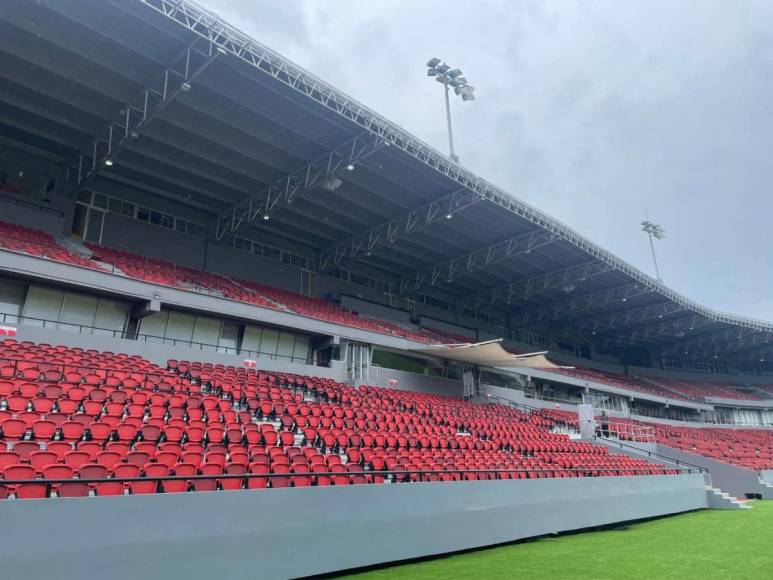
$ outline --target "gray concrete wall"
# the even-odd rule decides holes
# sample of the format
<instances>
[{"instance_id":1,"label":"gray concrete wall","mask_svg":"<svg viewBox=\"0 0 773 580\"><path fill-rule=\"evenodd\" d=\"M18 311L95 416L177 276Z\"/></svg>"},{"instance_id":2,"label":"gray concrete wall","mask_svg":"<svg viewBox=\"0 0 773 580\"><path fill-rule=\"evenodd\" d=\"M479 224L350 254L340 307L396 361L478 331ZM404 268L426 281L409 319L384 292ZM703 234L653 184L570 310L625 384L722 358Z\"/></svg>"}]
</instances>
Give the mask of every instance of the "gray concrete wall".
<instances>
[{"instance_id":1,"label":"gray concrete wall","mask_svg":"<svg viewBox=\"0 0 773 580\"><path fill-rule=\"evenodd\" d=\"M773 483L773 470L763 470L760 474L760 478L764 481L769 483Z\"/></svg>"},{"instance_id":2,"label":"gray concrete wall","mask_svg":"<svg viewBox=\"0 0 773 580\"><path fill-rule=\"evenodd\" d=\"M300 269L296 267L276 261L268 259L213 243L208 244L207 269L213 272L278 288L296 292L300 291L301 278Z\"/></svg>"},{"instance_id":3,"label":"gray concrete wall","mask_svg":"<svg viewBox=\"0 0 773 580\"><path fill-rule=\"evenodd\" d=\"M105 217L102 240L103 245L143 255L156 257L177 264L197 269L204 269L204 257L205 239L183 234L151 224L146 223L114 213L108 212Z\"/></svg>"},{"instance_id":4,"label":"gray concrete wall","mask_svg":"<svg viewBox=\"0 0 773 580\"><path fill-rule=\"evenodd\" d=\"M49 500L0 501L0 519L6 532L0 546L3 578L34 578L135 580L139 578L185 578L189 580L219 578L290 578L479 547L540 535L676 513L708 507L701 476L686 475L409 484L285 489Z\"/></svg>"},{"instance_id":5,"label":"gray concrete wall","mask_svg":"<svg viewBox=\"0 0 773 580\"><path fill-rule=\"evenodd\" d=\"M468 337L472 340L477 340L478 332L470 328L465 327L445 322L435 318L424 316L419 316L419 322L422 327L430 327L428 328L449 332Z\"/></svg>"},{"instance_id":6,"label":"gray concrete wall","mask_svg":"<svg viewBox=\"0 0 773 580\"><path fill-rule=\"evenodd\" d=\"M405 311L358 298L347 294L341 294L340 299L342 306L350 310L375 318L396 322L400 324L409 325L411 324L409 313Z\"/></svg>"},{"instance_id":7,"label":"gray concrete wall","mask_svg":"<svg viewBox=\"0 0 773 580\"><path fill-rule=\"evenodd\" d=\"M0 221L21 225L42 230L55 236L60 235L64 229L64 216L56 212L62 209L55 203L50 205L26 199L22 196L16 196L7 192L3 192L0 198ZM18 199L20 203L15 205L11 200ZM52 211L46 211L49 207Z\"/></svg>"},{"instance_id":8,"label":"gray concrete wall","mask_svg":"<svg viewBox=\"0 0 773 580\"><path fill-rule=\"evenodd\" d=\"M418 392L424 392L438 395L459 397L463 396L463 385L461 379L450 379L430 376L397 370L378 367L372 367L370 374L370 385L392 388L389 383L389 379L398 379L398 384L395 388L403 390Z\"/></svg>"}]
</instances>

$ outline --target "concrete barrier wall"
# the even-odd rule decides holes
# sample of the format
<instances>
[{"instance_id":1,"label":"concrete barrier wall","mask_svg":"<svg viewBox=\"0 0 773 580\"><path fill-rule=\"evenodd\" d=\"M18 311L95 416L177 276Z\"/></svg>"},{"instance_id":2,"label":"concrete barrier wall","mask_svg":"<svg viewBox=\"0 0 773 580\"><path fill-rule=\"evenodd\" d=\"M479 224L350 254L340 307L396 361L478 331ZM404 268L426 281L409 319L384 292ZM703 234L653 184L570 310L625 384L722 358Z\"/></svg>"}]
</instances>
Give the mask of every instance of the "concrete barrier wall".
<instances>
[{"instance_id":1,"label":"concrete barrier wall","mask_svg":"<svg viewBox=\"0 0 773 580\"><path fill-rule=\"evenodd\" d=\"M5 532L0 547L3 578L31 578L135 580L139 578L185 578L189 580L219 578L290 578L490 545L540 535L669 514L708 507L702 477L686 475L407 484L265 490L50 500L10 500L0 502L0 518Z\"/></svg>"}]
</instances>

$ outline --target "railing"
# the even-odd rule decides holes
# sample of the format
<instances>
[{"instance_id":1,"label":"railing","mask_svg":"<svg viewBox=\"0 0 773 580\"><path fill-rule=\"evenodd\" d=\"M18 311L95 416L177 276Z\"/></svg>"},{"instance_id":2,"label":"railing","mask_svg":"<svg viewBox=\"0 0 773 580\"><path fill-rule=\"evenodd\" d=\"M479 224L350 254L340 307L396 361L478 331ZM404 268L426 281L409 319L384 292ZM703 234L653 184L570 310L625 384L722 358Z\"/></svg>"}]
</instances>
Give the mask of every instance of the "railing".
<instances>
[{"instance_id":1,"label":"railing","mask_svg":"<svg viewBox=\"0 0 773 580\"><path fill-rule=\"evenodd\" d=\"M383 483L374 480L380 478L393 484L406 483L467 481L556 478L558 473L570 477L580 477L676 475L684 475L704 472L703 468L658 466L654 465L650 468L604 468L476 469L420 470L382 470L306 472L181 475L99 478L66 478L0 479L0 489L4 486L12 488L23 485L46 485L46 497L61 484L82 484L90 486L96 484L185 482L192 486L197 482L216 482L220 480L238 480L249 489L249 480L258 480L267 484L273 480L291 481L295 478L309 480L309 485L297 485L293 487L319 486L319 478L328 478L334 483L345 478L347 486L353 482L357 484ZM150 493L159 492L158 488Z\"/></svg>"},{"instance_id":2,"label":"railing","mask_svg":"<svg viewBox=\"0 0 773 580\"><path fill-rule=\"evenodd\" d=\"M64 213L60 210L29 201L20 199L6 193L0 185L0 198L4 201L13 205L32 208L39 212L63 217Z\"/></svg>"},{"instance_id":3,"label":"railing","mask_svg":"<svg viewBox=\"0 0 773 580\"><path fill-rule=\"evenodd\" d=\"M32 317L0 313L0 324L9 324L26 323L30 326L41 328L48 328L69 331L74 331L80 334L104 336L140 342L164 344L174 346L184 346L194 350L215 352L252 358L267 358L271 360L288 360L292 362L301 361L308 364L308 358L300 356L279 354L234 347L223 346L183 339L178 339L112 329L107 329L94 326L63 322Z\"/></svg>"},{"instance_id":4,"label":"railing","mask_svg":"<svg viewBox=\"0 0 773 580\"><path fill-rule=\"evenodd\" d=\"M595 439L604 441L608 444L617 446L621 448L625 448L633 450L639 454L645 454L650 458L658 459L664 461L674 464L678 467L685 467L693 471L700 473L708 474L710 472L707 468L685 461L681 460L662 454L624 443L623 442L602 437L596 435Z\"/></svg>"}]
</instances>

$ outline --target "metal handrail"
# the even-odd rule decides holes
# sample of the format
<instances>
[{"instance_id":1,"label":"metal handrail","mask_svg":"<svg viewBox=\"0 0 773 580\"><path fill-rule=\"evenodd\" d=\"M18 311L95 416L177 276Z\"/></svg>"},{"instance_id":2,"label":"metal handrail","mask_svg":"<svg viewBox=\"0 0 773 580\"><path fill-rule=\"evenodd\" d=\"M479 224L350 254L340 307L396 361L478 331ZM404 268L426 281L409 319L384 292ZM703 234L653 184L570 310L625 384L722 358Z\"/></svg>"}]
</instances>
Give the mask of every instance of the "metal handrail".
<instances>
[{"instance_id":1,"label":"metal handrail","mask_svg":"<svg viewBox=\"0 0 773 580\"><path fill-rule=\"evenodd\" d=\"M29 201L17 198L12 195L8 195L4 189L0 189L0 198L14 205L33 208L42 213L46 213L60 217L64 217L64 212L58 209L42 205Z\"/></svg>"},{"instance_id":2,"label":"metal handrail","mask_svg":"<svg viewBox=\"0 0 773 580\"><path fill-rule=\"evenodd\" d=\"M42 478L9 480L0 478L0 485L50 484L55 485L77 482L86 484L97 483L127 483L157 481L206 481L216 479L267 479L297 477L336 477L397 476L457 474L476 474L522 473L526 474L553 473L574 473L581 474L585 477L601 477L593 474L613 474L620 477L624 473L632 473L636 475L652 475L652 471L661 470L676 471L680 474L692 474L696 469L685 467L654 466L650 468L555 468L525 469L521 468L507 469L459 469L437 470L374 470L331 472L315 472L259 473L195 475L176 475L104 478Z\"/></svg>"},{"instance_id":3,"label":"metal handrail","mask_svg":"<svg viewBox=\"0 0 773 580\"><path fill-rule=\"evenodd\" d=\"M631 449L641 453L646 453L648 457L652 457L657 458L671 462L679 466L684 465L691 469L695 469L702 473L710 473L707 468L682 460L677 459L666 455L651 451L600 436L594 436L594 439L601 440L614 445Z\"/></svg>"}]
</instances>

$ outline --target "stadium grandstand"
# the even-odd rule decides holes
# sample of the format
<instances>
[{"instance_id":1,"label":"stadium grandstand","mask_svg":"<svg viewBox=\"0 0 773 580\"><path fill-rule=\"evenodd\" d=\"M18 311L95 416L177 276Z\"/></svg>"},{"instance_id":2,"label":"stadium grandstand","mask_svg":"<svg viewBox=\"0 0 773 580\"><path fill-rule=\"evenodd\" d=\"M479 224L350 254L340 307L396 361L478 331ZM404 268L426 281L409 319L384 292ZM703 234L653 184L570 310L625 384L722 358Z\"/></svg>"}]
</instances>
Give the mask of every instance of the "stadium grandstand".
<instances>
[{"instance_id":1,"label":"stadium grandstand","mask_svg":"<svg viewBox=\"0 0 773 580\"><path fill-rule=\"evenodd\" d=\"M745 510L749 499L773 499L773 323L715 311L682 296L548 215L514 197L189 0L6 0L0 4L0 518L6 531L0 552L8 578L157 577L294 577L324 574L488 546L544 535L705 509Z\"/></svg>"}]
</instances>

